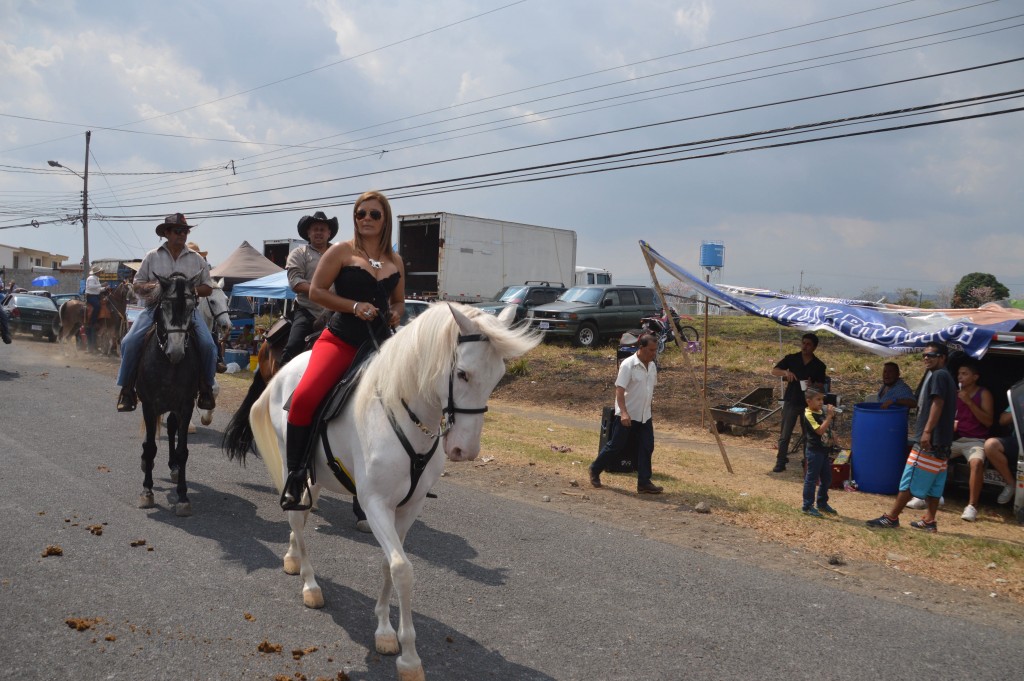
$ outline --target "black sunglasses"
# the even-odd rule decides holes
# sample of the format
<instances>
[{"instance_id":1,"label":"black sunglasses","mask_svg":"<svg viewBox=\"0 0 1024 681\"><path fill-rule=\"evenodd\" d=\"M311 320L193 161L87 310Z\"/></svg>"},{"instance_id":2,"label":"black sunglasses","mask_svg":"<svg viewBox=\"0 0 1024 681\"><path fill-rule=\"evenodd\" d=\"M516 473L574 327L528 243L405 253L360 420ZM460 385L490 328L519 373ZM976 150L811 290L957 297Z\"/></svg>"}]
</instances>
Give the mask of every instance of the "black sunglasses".
<instances>
[{"instance_id":1,"label":"black sunglasses","mask_svg":"<svg viewBox=\"0 0 1024 681\"><path fill-rule=\"evenodd\" d=\"M372 220L380 220L383 216L382 212L375 209L368 212L364 209L361 209L355 212L355 217L360 220L364 219L368 213Z\"/></svg>"},{"instance_id":2,"label":"black sunglasses","mask_svg":"<svg viewBox=\"0 0 1024 681\"><path fill-rule=\"evenodd\" d=\"M925 352L927 353L923 353L922 357L926 359L933 359L938 358L942 356L940 353L932 352Z\"/></svg>"},{"instance_id":3,"label":"black sunglasses","mask_svg":"<svg viewBox=\"0 0 1024 681\"><path fill-rule=\"evenodd\" d=\"M187 227L173 227L170 231L178 235L188 234L191 228Z\"/></svg>"}]
</instances>

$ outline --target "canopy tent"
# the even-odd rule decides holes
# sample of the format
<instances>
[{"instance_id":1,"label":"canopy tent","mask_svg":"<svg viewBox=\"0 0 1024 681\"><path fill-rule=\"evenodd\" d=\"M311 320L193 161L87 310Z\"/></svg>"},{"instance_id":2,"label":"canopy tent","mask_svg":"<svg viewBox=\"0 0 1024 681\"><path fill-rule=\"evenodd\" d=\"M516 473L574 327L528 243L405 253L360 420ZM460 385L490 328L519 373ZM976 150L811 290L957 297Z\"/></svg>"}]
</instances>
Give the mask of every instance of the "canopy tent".
<instances>
[{"instance_id":1,"label":"canopy tent","mask_svg":"<svg viewBox=\"0 0 1024 681\"><path fill-rule=\"evenodd\" d=\"M644 241L640 241L641 249L649 263L655 263L696 293L747 313L772 319L780 324L807 330L826 330L879 355L896 356L921 349L930 341L940 341L961 347L965 353L977 358L982 357L990 347L1024 349L1024 310L1003 307L990 303L975 309L925 309L855 300L790 295L767 290L708 283L665 258Z\"/></svg>"},{"instance_id":2,"label":"canopy tent","mask_svg":"<svg viewBox=\"0 0 1024 681\"><path fill-rule=\"evenodd\" d=\"M247 242L243 241L225 260L211 270L211 276L224 279L224 286L226 290L239 283L248 281L276 273L280 273L284 270L265 257Z\"/></svg>"},{"instance_id":3,"label":"canopy tent","mask_svg":"<svg viewBox=\"0 0 1024 681\"><path fill-rule=\"evenodd\" d=\"M288 286L287 271L282 271L253 280L236 284L232 290L232 295L276 299L295 299L295 292Z\"/></svg>"}]
</instances>

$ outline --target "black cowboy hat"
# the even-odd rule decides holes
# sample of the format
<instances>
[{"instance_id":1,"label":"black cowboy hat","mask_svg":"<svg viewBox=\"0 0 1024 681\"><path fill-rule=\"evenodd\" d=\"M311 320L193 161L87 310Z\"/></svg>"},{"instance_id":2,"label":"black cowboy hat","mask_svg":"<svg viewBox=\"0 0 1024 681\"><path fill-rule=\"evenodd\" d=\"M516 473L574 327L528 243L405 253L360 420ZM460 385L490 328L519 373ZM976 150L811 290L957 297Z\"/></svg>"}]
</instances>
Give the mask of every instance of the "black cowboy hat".
<instances>
[{"instance_id":1,"label":"black cowboy hat","mask_svg":"<svg viewBox=\"0 0 1024 681\"><path fill-rule=\"evenodd\" d=\"M166 216L163 222L155 228L155 231L158 236L166 238L165 227L185 227L191 230L194 227L188 224L184 215L180 213Z\"/></svg>"},{"instance_id":2,"label":"black cowboy hat","mask_svg":"<svg viewBox=\"0 0 1024 681\"><path fill-rule=\"evenodd\" d=\"M339 227L339 222L337 217L328 219L323 211L317 211L312 216L306 215L302 216L298 222L297 228L299 236L304 240L309 241L308 234L308 230L310 225L317 222L321 222L328 225L330 232L329 240L334 239L337 234Z\"/></svg>"}]
</instances>

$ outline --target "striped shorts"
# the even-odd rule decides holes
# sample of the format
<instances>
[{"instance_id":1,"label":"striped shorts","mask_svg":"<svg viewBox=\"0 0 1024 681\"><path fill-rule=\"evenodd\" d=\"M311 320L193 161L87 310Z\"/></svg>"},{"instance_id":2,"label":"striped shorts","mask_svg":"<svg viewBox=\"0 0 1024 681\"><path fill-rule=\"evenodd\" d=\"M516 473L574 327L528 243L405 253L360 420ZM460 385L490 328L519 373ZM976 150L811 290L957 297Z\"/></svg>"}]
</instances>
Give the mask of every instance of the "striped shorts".
<instances>
[{"instance_id":1,"label":"striped shorts","mask_svg":"<svg viewBox=\"0 0 1024 681\"><path fill-rule=\"evenodd\" d=\"M947 471L947 460L934 456L934 452L922 452L919 445L915 444L912 449L906 463L899 487L900 491L910 491L913 496L920 498L932 497L937 498L941 496L946 483Z\"/></svg>"}]
</instances>

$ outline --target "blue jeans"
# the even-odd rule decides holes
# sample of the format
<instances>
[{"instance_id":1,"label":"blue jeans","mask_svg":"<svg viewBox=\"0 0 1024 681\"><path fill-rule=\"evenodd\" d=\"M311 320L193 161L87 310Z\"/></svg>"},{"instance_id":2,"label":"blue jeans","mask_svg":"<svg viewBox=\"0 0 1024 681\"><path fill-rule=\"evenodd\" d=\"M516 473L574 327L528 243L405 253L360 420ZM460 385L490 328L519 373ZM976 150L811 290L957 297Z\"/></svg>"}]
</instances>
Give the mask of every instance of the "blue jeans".
<instances>
[{"instance_id":1,"label":"blue jeans","mask_svg":"<svg viewBox=\"0 0 1024 681\"><path fill-rule=\"evenodd\" d=\"M654 443L653 418L642 424L634 420L628 428L622 426L620 417L616 415L613 419L610 437L591 467L594 472L599 473L610 463L621 458L622 451L627 451L627 447L633 447L637 452L637 475L638 485L650 484L652 475L652 458Z\"/></svg>"},{"instance_id":2,"label":"blue jeans","mask_svg":"<svg viewBox=\"0 0 1024 681\"><path fill-rule=\"evenodd\" d=\"M815 488L818 484L817 497L817 505L822 506L828 503L828 492L832 479L832 470L831 461L827 451L823 449L817 450L807 446L805 452L806 469L803 490L803 510L809 509L813 505L815 498Z\"/></svg>"},{"instance_id":3,"label":"blue jeans","mask_svg":"<svg viewBox=\"0 0 1024 681\"><path fill-rule=\"evenodd\" d=\"M146 332L154 325L153 308L147 308L141 312L129 331L121 341L121 361L116 384L122 387L133 381ZM193 310L192 321L198 343L201 360L201 365L204 375L201 379L206 386L213 386L216 377L217 347L209 328L200 316L198 310Z\"/></svg>"}]
</instances>

